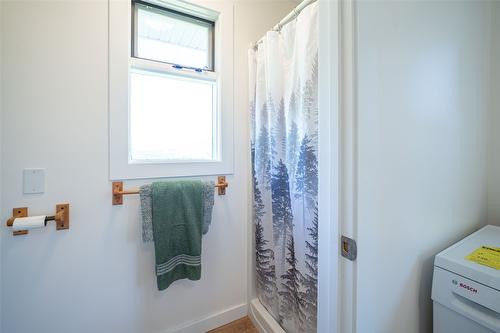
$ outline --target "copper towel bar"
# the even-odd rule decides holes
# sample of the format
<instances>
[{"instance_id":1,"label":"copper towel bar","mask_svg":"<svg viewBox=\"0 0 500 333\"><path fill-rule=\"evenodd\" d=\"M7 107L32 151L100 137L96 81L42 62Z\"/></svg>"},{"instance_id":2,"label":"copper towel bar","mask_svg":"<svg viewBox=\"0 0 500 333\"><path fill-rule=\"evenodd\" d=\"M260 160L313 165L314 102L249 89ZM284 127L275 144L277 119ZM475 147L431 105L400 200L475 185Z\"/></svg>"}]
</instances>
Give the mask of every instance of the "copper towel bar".
<instances>
[{"instance_id":1,"label":"copper towel bar","mask_svg":"<svg viewBox=\"0 0 500 333\"><path fill-rule=\"evenodd\" d=\"M123 205L123 196L133 194L139 194L139 189L127 190L123 190L123 182L119 181L115 182L112 182L112 205ZM218 176L217 183L215 187L218 191L218 195L226 195L226 189L229 185L226 180L226 176Z\"/></svg>"}]
</instances>

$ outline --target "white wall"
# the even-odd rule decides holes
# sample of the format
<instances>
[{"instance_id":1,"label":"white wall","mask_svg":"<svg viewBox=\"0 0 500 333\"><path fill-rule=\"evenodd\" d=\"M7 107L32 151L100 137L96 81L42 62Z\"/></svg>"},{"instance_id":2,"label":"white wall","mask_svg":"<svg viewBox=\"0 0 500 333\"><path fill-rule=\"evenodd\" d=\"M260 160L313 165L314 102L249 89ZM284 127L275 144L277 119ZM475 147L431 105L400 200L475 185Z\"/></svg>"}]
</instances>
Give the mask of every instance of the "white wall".
<instances>
[{"instance_id":1,"label":"white wall","mask_svg":"<svg viewBox=\"0 0 500 333\"><path fill-rule=\"evenodd\" d=\"M388 333L430 332L432 326L431 285L433 258L435 254L486 223L486 173L487 155L486 138L489 108L490 38L490 5L486 2L460 1L362 1L358 4L357 45L357 149L357 236L359 252L356 277L357 289L357 332Z\"/></svg>"},{"instance_id":2,"label":"white wall","mask_svg":"<svg viewBox=\"0 0 500 333\"><path fill-rule=\"evenodd\" d=\"M28 206L32 215L52 212L57 202L71 203L71 229L57 233L52 225L44 230L35 230L27 236L13 237L7 227L2 227L1 261L1 281L3 317L2 329L6 332L132 332L170 332L187 325L186 331L197 333L245 314L248 295L249 263L251 240L249 222L249 153L246 49L251 41L256 39L288 12L296 3L260 1L251 4L247 1L235 4L235 61L236 92L235 117L235 174L228 178L230 185L226 197L216 197L214 217L210 231L203 241L203 265L202 280L197 282L180 281L163 293L156 290L153 248L141 244L138 196L126 198L123 206L111 206L111 190L108 178L107 1L49 1L3 2L3 12L0 18L4 29L1 35L4 50L2 62L3 122L1 129L3 170L1 191L3 196L2 222L8 218L13 207ZM46 194L31 196L22 194L22 169L28 167L46 167ZM127 182L126 187L134 187L143 182Z\"/></svg>"},{"instance_id":3,"label":"white wall","mask_svg":"<svg viewBox=\"0 0 500 333\"><path fill-rule=\"evenodd\" d=\"M488 177L489 192L488 193L488 223L493 224L500 225L500 94L499 96L500 88L500 1L492 1L492 39L491 74L491 112L489 137L490 159Z\"/></svg>"},{"instance_id":4,"label":"white wall","mask_svg":"<svg viewBox=\"0 0 500 333\"><path fill-rule=\"evenodd\" d=\"M296 1L240 1L235 4L234 19L236 23L235 30L235 68L240 69L235 72L235 103L237 110L247 110L249 106L248 85L248 49L252 43L258 40L284 17L297 5ZM248 299L250 300L256 297L254 284L255 270L254 229L254 223L248 223L248 271ZM250 124L249 114L245 112L239 112L236 116L241 118L235 121L243 125L239 129L239 134L240 142L236 143L236 150L250 152L250 127L243 124ZM246 179L251 180L251 172L249 160L245 159L236 163L243 163L242 168L246 168ZM252 207L253 199L251 195L251 187L247 188L248 196L248 207ZM250 208L247 213L247 220L251 221L252 212Z\"/></svg>"}]
</instances>

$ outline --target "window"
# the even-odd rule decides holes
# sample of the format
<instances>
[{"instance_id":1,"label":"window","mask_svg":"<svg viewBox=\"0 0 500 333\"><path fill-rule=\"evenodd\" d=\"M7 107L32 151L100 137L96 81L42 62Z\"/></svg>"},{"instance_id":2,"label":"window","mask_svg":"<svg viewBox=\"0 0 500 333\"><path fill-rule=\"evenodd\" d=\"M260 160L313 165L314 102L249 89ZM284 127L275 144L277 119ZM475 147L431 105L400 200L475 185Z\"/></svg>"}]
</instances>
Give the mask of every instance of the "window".
<instances>
[{"instance_id":1,"label":"window","mask_svg":"<svg viewBox=\"0 0 500 333\"><path fill-rule=\"evenodd\" d=\"M218 4L219 8L205 8L177 0L155 0L147 1L133 0L128 3L115 1L110 1L110 39L109 43L110 93L110 179L152 178L220 174L232 173L233 166L232 93L232 11L230 6Z\"/></svg>"},{"instance_id":2,"label":"window","mask_svg":"<svg viewBox=\"0 0 500 333\"><path fill-rule=\"evenodd\" d=\"M131 162L163 161L167 162L184 161L209 161L218 160L218 136L217 79L213 72L213 55L212 50L214 22L139 1L133 1L132 19L133 25L131 40L133 60L130 73L130 148L129 157Z\"/></svg>"},{"instance_id":3,"label":"window","mask_svg":"<svg viewBox=\"0 0 500 333\"><path fill-rule=\"evenodd\" d=\"M132 56L139 58L154 60L178 65L189 66L202 69L213 70L213 58L214 22L163 8L139 1L134 1L133 17Z\"/></svg>"}]
</instances>

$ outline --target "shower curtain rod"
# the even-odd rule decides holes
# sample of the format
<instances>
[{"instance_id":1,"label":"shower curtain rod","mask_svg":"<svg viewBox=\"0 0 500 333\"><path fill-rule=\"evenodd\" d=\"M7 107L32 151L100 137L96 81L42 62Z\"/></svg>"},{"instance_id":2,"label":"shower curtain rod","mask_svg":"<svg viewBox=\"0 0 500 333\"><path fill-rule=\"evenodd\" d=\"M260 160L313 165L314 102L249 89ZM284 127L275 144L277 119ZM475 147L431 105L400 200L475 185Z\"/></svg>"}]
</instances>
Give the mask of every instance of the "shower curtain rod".
<instances>
[{"instance_id":1,"label":"shower curtain rod","mask_svg":"<svg viewBox=\"0 0 500 333\"><path fill-rule=\"evenodd\" d=\"M277 31L277 32L281 31L282 27L294 19L299 15L301 11L309 5L317 1L318 0L304 0L286 16L276 25L272 28L272 31ZM254 47L256 47L261 43L262 43L264 37L263 37L256 42L255 41Z\"/></svg>"}]
</instances>

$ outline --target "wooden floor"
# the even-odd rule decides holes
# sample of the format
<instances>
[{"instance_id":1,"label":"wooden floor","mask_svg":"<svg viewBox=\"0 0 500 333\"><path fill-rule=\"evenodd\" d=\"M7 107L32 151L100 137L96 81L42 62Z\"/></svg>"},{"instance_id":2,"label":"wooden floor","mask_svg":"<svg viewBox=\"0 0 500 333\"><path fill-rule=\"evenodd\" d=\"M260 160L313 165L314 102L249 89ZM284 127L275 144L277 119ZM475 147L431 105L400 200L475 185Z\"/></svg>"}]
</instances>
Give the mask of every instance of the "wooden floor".
<instances>
[{"instance_id":1,"label":"wooden floor","mask_svg":"<svg viewBox=\"0 0 500 333\"><path fill-rule=\"evenodd\" d=\"M215 329L208 332L206 333L259 333L248 316L247 316L223 326Z\"/></svg>"}]
</instances>

